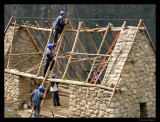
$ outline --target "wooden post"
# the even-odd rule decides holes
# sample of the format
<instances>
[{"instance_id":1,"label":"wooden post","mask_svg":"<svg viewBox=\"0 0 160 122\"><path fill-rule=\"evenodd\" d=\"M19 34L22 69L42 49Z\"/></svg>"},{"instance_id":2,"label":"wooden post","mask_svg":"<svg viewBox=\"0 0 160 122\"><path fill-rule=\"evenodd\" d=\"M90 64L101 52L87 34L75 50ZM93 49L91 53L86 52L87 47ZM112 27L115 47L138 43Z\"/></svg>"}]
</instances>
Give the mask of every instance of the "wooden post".
<instances>
[{"instance_id":1,"label":"wooden post","mask_svg":"<svg viewBox=\"0 0 160 122\"><path fill-rule=\"evenodd\" d=\"M30 28L32 31L34 35L38 41L40 45L43 49L44 51L44 46L43 45L39 39L37 35L33 29L31 28Z\"/></svg>"},{"instance_id":2,"label":"wooden post","mask_svg":"<svg viewBox=\"0 0 160 122\"><path fill-rule=\"evenodd\" d=\"M96 46L92 38L90 33L88 31L87 33L88 35L94 48L97 54L98 51ZM82 23L85 29L86 29L86 25L83 23L85 22ZM98 58L101 60L101 57Z\"/></svg>"},{"instance_id":3,"label":"wooden post","mask_svg":"<svg viewBox=\"0 0 160 122\"><path fill-rule=\"evenodd\" d=\"M79 30L82 24L82 22L79 22L78 29L75 40L73 45L71 53L72 51L73 53L78 39L79 34ZM69 64L71 60L72 56L70 56L68 62L64 73L62 78L63 80L67 72L69 65Z\"/></svg>"},{"instance_id":4,"label":"wooden post","mask_svg":"<svg viewBox=\"0 0 160 122\"><path fill-rule=\"evenodd\" d=\"M46 45L45 49L41 62L37 75L38 76L39 75L42 64L43 61L46 53L47 48L51 38L51 33L52 35L53 27L52 30L50 33L48 41Z\"/></svg>"},{"instance_id":5,"label":"wooden post","mask_svg":"<svg viewBox=\"0 0 160 122\"><path fill-rule=\"evenodd\" d=\"M62 64L61 60L57 58L63 70L65 71L64 65ZM51 27L48 22L49 21L45 21L48 27L51 28ZM68 78L71 79L68 73L67 74ZM52 33L53 38L54 36L54 34ZM65 38L65 35L64 36ZM55 67L56 69L56 66Z\"/></svg>"},{"instance_id":6,"label":"wooden post","mask_svg":"<svg viewBox=\"0 0 160 122\"><path fill-rule=\"evenodd\" d=\"M84 48L79 39L78 37L77 40L77 41L83 52L86 53L85 49ZM70 22L68 22L71 29L73 29L73 28ZM92 65L92 64L90 60L88 60L88 61L90 65L91 67ZM75 32L73 32L73 33L76 38ZM88 56L85 57L90 58ZM80 30L79 31L80 33Z\"/></svg>"},{"instance_id":7,"label":"wooden post","mask_svg":"<svg viewBox=\"0 0 160 122\"><path fill-rule=\"evenodd\" d=\"M57 60L58 55L60 50L60 47L61 47L62 41L64 36L65 30L66 29L66 25L64 26L63 30L60 36L60 38L59 38L58 43L60 44L58 45L58 49L56 54L55 61L51 71L52 70L50 74L50 79L53 73L53 71ZM46 79L44 79L44 81L43 81L42 86L44 83ZM47 75L46 75L47 76ZM46 78L46 77L45 78Z\"/></svg>"},{"instance_id":8,"label":"wooden post","mask_svg":"<svg viewBox=\"0 0 160 122\"><path fill-rule=\"evenodd\" d=\"M46 36L45 35L42 30L39 30L45 39L47 43L48 41L48 40ZM35 21L35 24L38 26L36 27L40 27L37 21ZM52 29L51 27L51 34L52 32L54 27L54 25Z\"/></svg>"},{"instance_id":9,"label":"wooden post","mask_svg":"<svg viewBox=\"0 0 160 122\"><path fill-rule=\"evenodd\" d=\"M71 64L69 62L69 65L75 75L80 82L80 78L79 78ZM63 48L61 46L61 50L64 55L64 53ZM67 58L64 59L69 60Z\"/></svg>"},{"instance_id":10,"label":"wooden post","mask_svg":"<svg viewBox=\"0 0 160 122\"><path fill-rule=\"evenodd\" d=\"M89 87L94 87L101 88L106 90L113 91L113 88L112 88L105 86L100 85L90 84L87 83L87 84L83 82L69 80L65 80L59 79L48 78L47 81L52 82L50 81L61 83L75 85ZM27 77L37 79L42 80L45 78L41 77L37 77L36 75L20 72L8 71L10 70L5 69L4 72L7 73L19 76ZM118 88L115 89L118 90Z\"/></svg>"},{"instance_id":11,"label":"wooden post","mask_svg":"<svg viewBox=\"0 0 160 122\"><path fill-rule=\"evenodd\" d=\"M110 26L110 21L107 27L103 38L101 44L97 53L98 55L101 49L107 34ZM92 72L94 65L96 61L97 57L96 57L92 65L90 72L88 76L88 78L87 78L85 83L87 83Z\"/></svg>"},{"instance_id":12,"label":"wooden post","mask_svg":"<svg viewBox=\"0 0 160 122\"><path fill-rule=\"evenodd\" d=\"M30 32L27 28L24 28L28 31L27 32L31 38L31 39L35 45L39 52L41 52L41 51L33 38ZM24 21L22 20L23 25L24 23ZM42 54L41 53L41 55L42 55Z\"/></svg>"},{"instance_id":13,"label":"wooden post","mask_svg":"<svg viewBox=\"0 0 160 122\"><path fill-rule=\"evenodd\" d=\"M12 20L16 20L12 17L14 16L12 16L9 21L5 29L4 34L5 34L8 28L12 21Z\"/></svg>"},{"instance_id":14,"label":"wooden post","mask_svg":"<svg viewBox=\"0 0 160 122\"><path fill-rule=\"evenodd\" d=\"M83 69L83 68L80 63L81 62L77 62L85 76L86 77L87 77L86 73ZM71 51L72 49L72 48L70 44L64 35L64 38L70 49ZM76 55L73 56L77 59Z\"/></svg>"},{"instance_id":15,"label":"wooden post","mask_svg":"<svg viewBox=\"0 0 160 122\"><path fill-rule=\"evenodd\" d=\"M10 67L10 69L11 69L20 64L34 56L34 55L29 56L31 57L26 58L23 60L14 65L15 66Z\"/></svg>"},{"instance_id":16,"label":"wooden post","mask_svg":"<svg viewBox=\"0 0 160 122\"><path fill-rule=\"evenodd\" d=\"M50 77L51 79L53 72L57 59L61 45L64 35L66 27L66 25L65 25L61 34L60 38L58 42L59 42L59 46L57 51L54 64L52 68L52 70L50 74L50 75L49 79ZM44 99L43 99L41 104L40 109L41 110L45 97L48 90L50 83L49 85L49 81L48 84L44 94ZM46 73L44 80L43 79L42 86L47 78L47 74ZM50 66L48 69L49 71ZM52 59L52 61L53 61L53 60ZM47 72L48 72L48 71L47 70Z\"/></svg>"},{"instance_id":17,"label":"wooden post","mask_svg":"<svg viewBox=\"0 0 160 122\"><path fill-rule=\"evenodd\" d=\"M150 42L154 50L155 53L156 51L156 50L151 38L147 30L147 28L145 28L146 34L147 34ZM146 27L143 21L142 19L142 25L145 27Z\"/></svg>"},{"instance_id":18,"label":"wooden post","mask_svg":"<svg viewBox=\"0 0 160 122\"><path fill-rule=\"evenodd\" d=\"M14 36L15 31L16 21L14 23L13 36L11 43L10 51L10 55L11 53L13 44ZM10 56L9 54L8 64L7 65L7 69L9 69L10 60Z\"/></svg>"}]
</instances>

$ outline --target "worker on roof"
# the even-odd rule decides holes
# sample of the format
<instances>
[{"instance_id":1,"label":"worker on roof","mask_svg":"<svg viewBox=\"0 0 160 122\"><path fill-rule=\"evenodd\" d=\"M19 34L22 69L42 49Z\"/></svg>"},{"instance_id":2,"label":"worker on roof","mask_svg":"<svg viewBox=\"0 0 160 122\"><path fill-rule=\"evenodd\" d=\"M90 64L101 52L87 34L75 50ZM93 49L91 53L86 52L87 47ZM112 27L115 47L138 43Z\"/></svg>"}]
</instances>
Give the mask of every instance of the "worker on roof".
<instances>
[{"instance_id":1,"label":"worker on roof","mask_svg":"<svg viewBox=\"0 0 160 122\"><path fill-rule=\"evenodd\" d=\"M60 14L59 18L58 16L56 20L55 19L54 28L55 31L54 36L54 44L58 43L57 42L58 34L62 34L61 33L64 27L67 23L66 19L65 21L64 18L66 15L67 14L63 11L61 11Z\"/></svg>"},{"instance_id":2,"label":"worker on roof","mask_svg":"<svg viewBox=\"0 0 160 122\"><path fill-rule=\"evenodd\" d=\"M41 102L44 98L44 96L42 92L44 90L44 86L40 86L39 89L35 89L31 94L33 105L34 114L34 118L39 118L40 108Z\"/></svg>"},{"instance_id":3,"label":"worker on roof","mask_svg":"<svg viewBox=\"0 0 160 122\"><path fill-rule=\"evenodd\" d=\"M92 78L93 77L95 72L96 72L97 68L95 65L92 72L92 75L90 77ZM98 77L97 76L99 73L98 71L96 76L95 75L93 82L92 80L92 85L94 82ZM91 70L82 69L89 73L90 71ZM99 84L100 81L98 80L99 81L95 84ZM89 78L88 82L90 82L91 79Z\"/></svg>"},{"instance_id":4,"label":"worker on roof","mask_svg":"<svg viewBox=\"0 0 160 122\"><path fill-rule=\"evenodd\" d=\"M51 62L53 58L54 58L53 53L52 51L55 45L51 44L48 44L48 47L46 51L45 60L45 66L43 71L43 75L45 78L46 73L50 63L50 60ZM50 69L51 71L54 64L55 60L53 60L52 64L51 65Z\"/></svg>"},{"instance_id":5,"label":"worker on roof","mask_svg":"<svg viewBox=\"0 0 160 122\"><path fill-rule=\"evenodd\" d=\"M51 88L50 86L50 90L53 100L54 107L56 108L56 106L61 106L60 101L59 103L60 98L59 100L58 88L58 84L60 83L55 82L51 81L53 82L50 82ZM53 73L52 78L56 78L55 79L58 77L54 74Z\"/></svg>"}]
</instances>

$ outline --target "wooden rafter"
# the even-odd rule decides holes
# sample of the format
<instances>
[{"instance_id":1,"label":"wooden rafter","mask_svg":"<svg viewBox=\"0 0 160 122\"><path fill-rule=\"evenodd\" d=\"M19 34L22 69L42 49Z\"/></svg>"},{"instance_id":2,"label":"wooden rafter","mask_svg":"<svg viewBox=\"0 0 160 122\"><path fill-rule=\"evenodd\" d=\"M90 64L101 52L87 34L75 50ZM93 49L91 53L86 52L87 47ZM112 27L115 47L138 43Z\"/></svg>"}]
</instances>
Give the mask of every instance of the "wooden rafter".
<instances>
[{"instance_id":1,"label":"wooden rafter","mask_svg":"<svg viewBox=\"0 0 160 122\"><path fill-rule=\"evenodd\" d=\"M74 52L75 47L78 39L79 33L79 31L77 31L76 37L72 48L72 52ZM68 62L64 73L62 79L63 80L67 72L69 65L69 64L71 60L72 56L70 56ZM79 22L78 29L79 30L81 26L82 22Z\"/></svg>"},{"instance_id":2,"label":"wooden rafter","mask_svg":"<svg viewBox=\"0 0 160 122\"><path fill-rule=\"evenodd\" d=\"M35 31L31 28L30 28L33 33L35 37L39 43L43 50L44 52L44 47L40 40L39 39Z\"/></svg>"},{"instance_id":3,"label":"wooden rafter","mask_svg":"<svg viewBox=\"0 0 160 122\"><path fill-rule=\"evenodd\" d=\"M80 79L78 75L76 73L74 69L70 63L69 65L75 75L78 79L80 82ZM63 63L61 63L60 58L59 60L57 56L57 58L58 60L64 71L65 71L65 69L63 65ZM60 48L63 55L64 53L63 48L61 47ZM45 21L48 27L50 28L50 26L48 22L46 21ZM71 79L68 73L67 74L68 78ZM52 33L53 38L54 36L54 34ZM69 60L67 58L64 59ZM65 35L64 36L65 38Z\"/></svg>"},{"instance_id":4,"label":"wooden rafter","mask_svg":"<svg viewBox=\"0 0 160 122\"><path fill-rule=\"evenodd\" d=\"M99 54L103 44L108 32L110 26L110 22L109 21L107 28L106 26L106 30L103 38L99 48L97 54ZM92 65L90 72L88 76L88 78L87 78L85 83L87 83L89 79L93 69L94 65L96 62L97 57L96 57Z\"/></svg>"},{"instance_id":5,"label":"wooden rafter","mask_svg":"<svg viewBox=\"0 0 160 122\"><path fill-rule=\"evenodd\" d=\"M27 29L29 28L25 28L31 39L34 44L40 53L41 51L38 46L34 39L33 38L29 30ZM22 24L24 24L24 21L22 19ZM42 53L41 55L43 55Z\"/></svg>"},{"instance_id":6,"label":"wooden rafter","mask_svg":"<svg viewBox=\"0 0 160 122\"><path fill-rule=\"evenodd\" d=\"M101 32L105 32L106 28L107 27L103 27L101 28L89 29L85 29L85 30L82 28L81 27L79 31L82 32L87 33L85 32L97 33ZM38 27L34 27L26 25L20 25L20 27L27 28L32 28L36 30L43 31L51 31L51 29L42 28ZM112 29L111 27L109 31L114 31L112 32L119 31L123 28L121 27L112 27ZM66 32L76 32L79 30L71 29L66 29ZM135 29L137 27L133 26L127 26L124 28L131 28ZM147 28L145 27L140 27L140 30L144 30Z\"/></svg>"},{"instance_id":7,"label":"wooden rafter","mask_svg":"<svg viewBox=\"0 0 160 122\"><path fill-rule=\"evenodd\" d=\"M9 55L10 53L11 55L13 43L15 31L16 21L14 23L13 36L11 43L10 51ZM10 62L10 54L9 56L9 57L7 65L7 69L9 69Z\"/></svg>"}]
</instances>

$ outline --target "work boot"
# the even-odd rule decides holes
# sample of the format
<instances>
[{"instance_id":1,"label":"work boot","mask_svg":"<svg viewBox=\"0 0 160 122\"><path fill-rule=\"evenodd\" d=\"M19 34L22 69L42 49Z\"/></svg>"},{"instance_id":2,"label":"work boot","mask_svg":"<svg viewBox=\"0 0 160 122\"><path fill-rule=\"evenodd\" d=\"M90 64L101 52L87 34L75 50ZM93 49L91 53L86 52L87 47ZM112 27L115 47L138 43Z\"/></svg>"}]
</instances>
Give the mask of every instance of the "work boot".
<instances>
[{"instance_id":1,"label":"work boot","mask_svg":"<svg viewBox=\"0 0 160 122\"><path fill-rule=\"evenodd\" d=\"M63 106L59 103L57 103L57 106Z\"/></svg>"}]
</instances>

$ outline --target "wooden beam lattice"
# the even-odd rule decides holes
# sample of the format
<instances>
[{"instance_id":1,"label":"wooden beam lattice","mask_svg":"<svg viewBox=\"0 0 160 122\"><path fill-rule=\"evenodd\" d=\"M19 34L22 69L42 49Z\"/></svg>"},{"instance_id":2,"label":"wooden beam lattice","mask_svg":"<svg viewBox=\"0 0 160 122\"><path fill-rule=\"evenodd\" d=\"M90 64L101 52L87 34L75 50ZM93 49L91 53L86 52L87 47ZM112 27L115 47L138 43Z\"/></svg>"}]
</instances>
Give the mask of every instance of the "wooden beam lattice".
<instances>
[{"instance_id":1,"label":"wooden beam lattice","mask_svg":"<svg viewBox=\"0 0 160 122\"><path fill-rule=\"evenodd\" d=\"M106 26L106 30L103 38L99 48L97 54L99 54L103 44L108 32L110 26L110 22L109 21L107 28ZM97 57L96 57L92 65L90 72L88 76L88 78L87 78L85 83L87 83L92 72L94 66L96 62Z\"/></svg>"}]
</instances>

